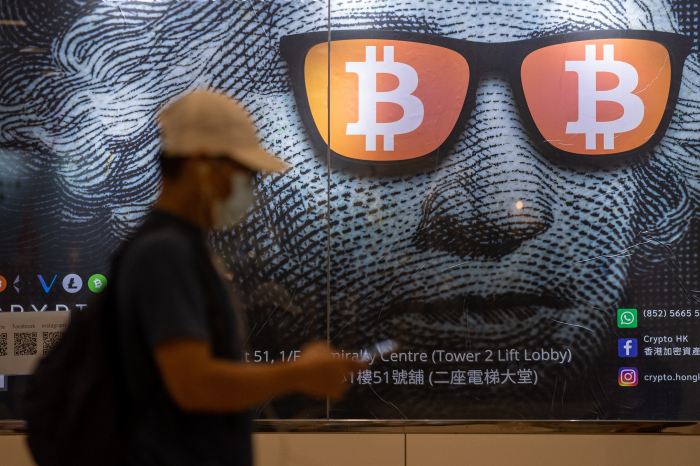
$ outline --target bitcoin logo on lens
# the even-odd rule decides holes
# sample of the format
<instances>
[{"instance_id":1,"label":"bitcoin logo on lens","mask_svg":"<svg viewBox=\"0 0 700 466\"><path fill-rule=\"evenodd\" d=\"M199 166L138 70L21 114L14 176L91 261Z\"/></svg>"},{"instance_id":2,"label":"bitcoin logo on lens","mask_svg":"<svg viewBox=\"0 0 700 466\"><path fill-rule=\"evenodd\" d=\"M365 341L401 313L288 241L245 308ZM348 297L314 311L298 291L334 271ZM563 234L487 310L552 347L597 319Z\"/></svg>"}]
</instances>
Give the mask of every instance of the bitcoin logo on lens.
<instances>
[{"instance_id":1,"label":"bitcoin logo on lens","mask_svg":"<svg viewBox=\"0 0 700 466\"><path fill-rule=\"evenodd\" d=\"M424 106L420 99L412 94L418 86L418 75L415 69L407 64L394 61L394 46L384 46L384 60L380 62L376 60L376 46L366 46L365 52L366 58L365 62L346 62L346 72L358 74L359 91L358 96L359 118L357 123L347 123L346 135L365 135L365 151L376 151L376 135L383 135L383 150L388 151L394 151L394 135L403 134L416 130L421 124L424 116ZM377 106L379 102L393 103L402 107L403 115L398 121L383 123L377 122ZM383 92L377 91L377 77L379 73L392 74L398 79L399 84L394 90Z\"/></svg>"},{"instance_id":2,"label":"bitcoin logo on lens","mask_svg":"<svg viewBox=\"0 0 700 466\"><path fill-rule=\"evenodd\" d=\"M566 134L585 134L586 150L596 150L596 134L603 134L603 145L605 150L614 150L615 134L627 132L637 128L643 121L645 108L642 99L634 93L639 81L637 70L629 63L614 60L614 45L607 44L603 46L603 60L596 60L596 45L585 45L585 61L565 61L565 71L572 71L578 73L578 121L567 123ZM614 102L622 106L623 112L621 117L612 121L598 121L597 106L598 101ZM611 73L617 76L619 83L615 88L607 90L597 90L597 73Z\"/></svg>"},{"instance_id":3,"label":"bitcoin logo on lens","mask_svg":"<svg viewBox=\"0 0 700 466\"><path fill-rule=\"evenodd\" d=\"M103 275L99 274L95 274L90 277L88 281L88 286L91 291L97 293L103 291L107 284L107 280Z\"/></svg>"}]
</instances>

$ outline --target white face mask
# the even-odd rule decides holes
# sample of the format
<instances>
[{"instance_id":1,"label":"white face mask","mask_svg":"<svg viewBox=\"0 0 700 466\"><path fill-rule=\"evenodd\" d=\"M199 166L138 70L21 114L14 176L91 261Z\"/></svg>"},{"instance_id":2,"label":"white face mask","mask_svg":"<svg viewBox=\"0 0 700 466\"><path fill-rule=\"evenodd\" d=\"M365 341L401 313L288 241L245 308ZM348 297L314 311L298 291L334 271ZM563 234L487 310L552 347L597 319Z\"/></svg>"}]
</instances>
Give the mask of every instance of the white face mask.
<instances>
[{"instance_id":1,"label":"white face mask","mask_svg":"<svg viewBox=\"0 0 700 466\"><path fill-rule=\"evenodd\" d=\"M245 214L252 205L254 200L254 189L249 175L242 173L238 173L231 177L231 192L226 199L215 201L212 206L212 213L213 229L219 229L232 226L241 221Z\"/></svg>"}]
</instances>

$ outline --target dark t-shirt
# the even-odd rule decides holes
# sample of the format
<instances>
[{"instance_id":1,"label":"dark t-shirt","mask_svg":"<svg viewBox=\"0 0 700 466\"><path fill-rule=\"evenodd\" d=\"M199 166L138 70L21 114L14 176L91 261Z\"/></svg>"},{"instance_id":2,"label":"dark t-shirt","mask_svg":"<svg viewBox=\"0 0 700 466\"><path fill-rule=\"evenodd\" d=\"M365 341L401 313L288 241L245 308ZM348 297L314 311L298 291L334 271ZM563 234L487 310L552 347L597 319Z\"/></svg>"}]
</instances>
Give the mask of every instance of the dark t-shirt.
<instances>
[{"instance_id":1,"label":"dark t-shirt","mask_svg":"<svg viewBox=\"0 0 700 466\"><path fill-rule=\"evenodd\" d=\"M198 465L251 465L250 413L223 414L185 413L177 407L168 394L159 375L152 356L155 348L164 341L175 338L191 338L210 342L217 358L240 360L242 355L237 320L229 302L228 295L211 261L202 232L192 224L164 212L154 211L124 250L116 270L117 309L120 325L119 332L124 371L133 409L138 411L134 435L127 451L127 463L135 465Z\"/></svg>"}]
</instances>

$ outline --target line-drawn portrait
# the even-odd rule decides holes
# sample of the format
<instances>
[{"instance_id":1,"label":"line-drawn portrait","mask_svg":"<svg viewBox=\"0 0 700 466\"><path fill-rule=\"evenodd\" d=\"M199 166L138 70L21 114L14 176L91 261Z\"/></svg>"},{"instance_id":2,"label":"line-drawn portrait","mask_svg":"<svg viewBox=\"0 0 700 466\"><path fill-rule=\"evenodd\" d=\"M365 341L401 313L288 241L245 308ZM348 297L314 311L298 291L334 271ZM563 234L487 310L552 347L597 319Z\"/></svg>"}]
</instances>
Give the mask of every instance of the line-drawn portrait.
<instances>
[{"instance_id":1,"label":"line-drawn portrait","mask_svg":"<svg viewBox=\"0 0 700 466\"><path fill-rule=\"evenodd\" d=\"M483 43L505 43L594 31L655 31L697 37L698 9L669 0L560 0L512 2L392 1L315 1L127 2L109 1L21 2L3 2L2 15L25 18L26 26L1 25L4 69L0 81L0 146L2 169L3 266L25 269L48 267L91 274L107 268L109 255L140 223L157 197L159 182L157 113L170 99L199 88L215 88L239 100L250 114L263 146L291 165L286 173L256 177L257 202L241 224L211 236L212 248L226 259L249 321L248 345L277 357L315 339L327 339L340 350L357 351L387 339L398 340L403 352L481 352L479 362L375 362L380 382L357 384L346 401L332 405L293 397L271 403L281 417L416 419L524 419L682 418L699 412L700 405L685 398L651 402L652 392L621 393L618 381L616 310L628 307L698 307L698 208L700 200L700 61L695 47L669 81L678 88L678 98L668 103L669 121L654 146L627 156L583 159L549 153L516 99L521 74L505 76L500 66L480 67L477 80L469 80L469 111L457 122L448 146L430 152L428 168L363 171L318 148L299 107L300 91L280 50L284 36L342 31L394 31ZM571 351L570 363L497 359L509 349ZM524 370L537 371L537 384L517 383Z\"/></svg>"}]
</instances>

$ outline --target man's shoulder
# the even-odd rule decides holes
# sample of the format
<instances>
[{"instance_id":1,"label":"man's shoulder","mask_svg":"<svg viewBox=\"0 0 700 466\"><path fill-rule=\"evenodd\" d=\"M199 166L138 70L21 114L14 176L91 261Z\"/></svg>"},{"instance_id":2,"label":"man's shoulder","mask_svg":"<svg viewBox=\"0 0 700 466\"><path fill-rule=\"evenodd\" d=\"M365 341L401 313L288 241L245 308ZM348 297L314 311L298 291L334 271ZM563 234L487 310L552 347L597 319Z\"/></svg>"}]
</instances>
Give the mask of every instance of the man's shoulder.
<instances>
[{"instance_id":1,"label":"man's shoulder","mask_svg":"<svg viewBox=\"0 0 700 466\"><path fill-rule=\"evenodd\" d=\"M185 232L177 228L170 226L164 226L158 228L145 231L138 233L131 241L130 247L156 247L160 246L166 248L192 248L193 238Z\"/></svg>"},{"instance_id":2,"label":"man's shoulder","mask_svg":"<svg viewBox=\"0 0 700 466\"><path fill-rule=\"evenodd\" d=\"M157 250L180 249L191 249L195 247L195 243L203 240L202 233L195 225L191 224L185 220L167 212L159 210L154 210L147 217L144 222L137 230L131 240L127 242L126 249L130 250L150 249L154 248Z\"/></svg>"},{"instance_id":3,"label":"man's shoulder","mask_svg":"<svg viewBox=\"0 0 700 466\"><path fill-rule=\"evenodd\" d=\"M162 227L156 229L140 232L125 246L124 253L124 258L125 262L138 262L164 259L175 260L179 258L183 259L191 256L194 251L193 240L187 233L172 227Z\"/></svg>"}]
</instances>

